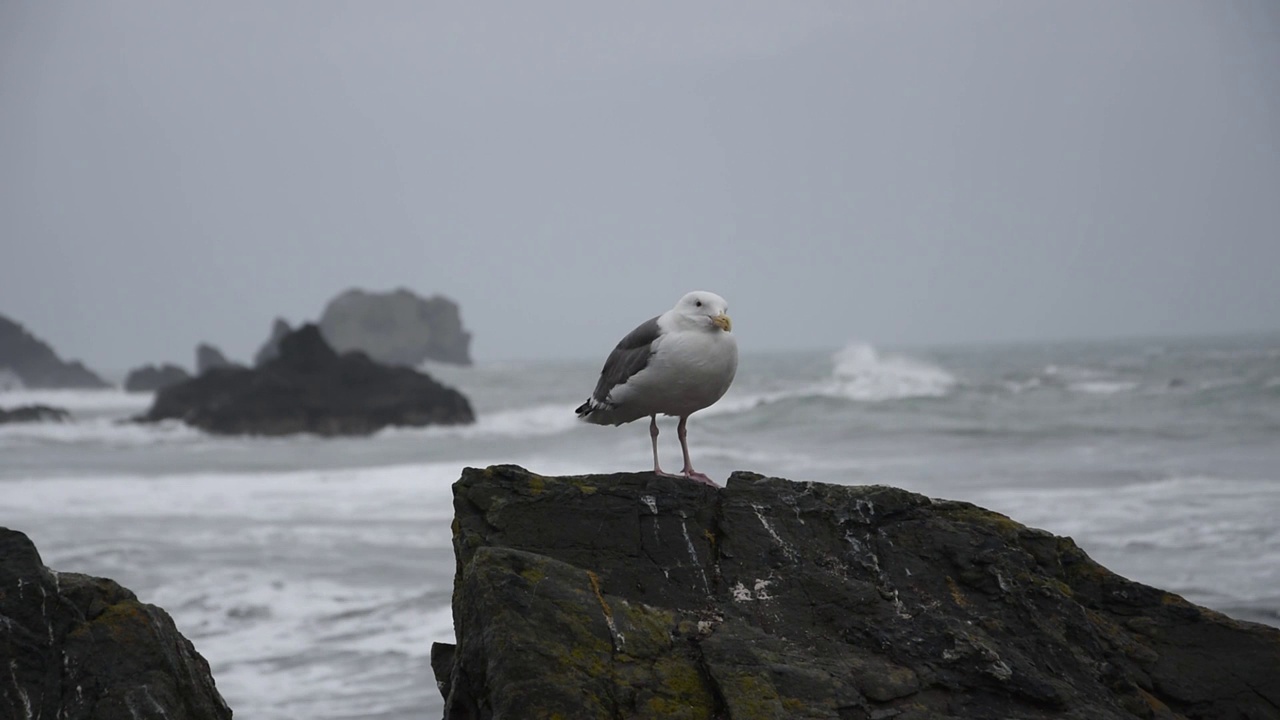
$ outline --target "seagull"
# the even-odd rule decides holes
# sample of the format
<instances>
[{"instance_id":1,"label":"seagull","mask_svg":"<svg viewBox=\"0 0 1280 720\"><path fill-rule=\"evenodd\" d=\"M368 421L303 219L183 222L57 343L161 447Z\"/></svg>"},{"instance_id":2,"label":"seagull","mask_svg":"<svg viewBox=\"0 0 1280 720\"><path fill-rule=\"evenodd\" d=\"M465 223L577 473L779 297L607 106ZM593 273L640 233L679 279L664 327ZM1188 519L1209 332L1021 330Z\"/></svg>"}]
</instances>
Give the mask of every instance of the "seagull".
<instances>
[{"instance_id":1,"label":"seagull","mask_svg":"<svg viewBox=\"0 0 1280 720\"><path fill-rule=\"evenodd\" d=\"M715 403L724 395L733 380L737 369L738 353L725 300L714 292L694 291L683 296L673 308L639 325L621 340L607 358L594 391L589 399L576 409L577 416L587 422L603 425L621 425L649 415L655 474L671 477L683 477L714 487L720 487L707 476L693 469L688 447L686 426L689 415ZM662 472L658 457L658 414L680 417L677 431L685 463L680 476Z\"/></svg>"}]
</instances>

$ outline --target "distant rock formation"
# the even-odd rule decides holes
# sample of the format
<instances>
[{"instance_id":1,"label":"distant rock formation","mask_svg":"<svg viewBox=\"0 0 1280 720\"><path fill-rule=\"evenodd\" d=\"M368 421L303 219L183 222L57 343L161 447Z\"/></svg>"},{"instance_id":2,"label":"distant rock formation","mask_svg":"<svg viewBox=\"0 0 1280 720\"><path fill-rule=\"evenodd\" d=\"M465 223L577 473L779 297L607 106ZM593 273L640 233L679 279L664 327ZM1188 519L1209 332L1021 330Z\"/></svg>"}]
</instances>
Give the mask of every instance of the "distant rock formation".
<instances>
[{"instance_id":1,"label":"distant rock formation","mask_svg":"<svg viewBox=\"0 0 1280 720\"><path fill-rule=\"evenodd\" d=\"M25 385L20 377L14 372L6 367L0 368L0 392L9 391L13 391L25 389Z\"/></svg>"},{"instance_id":2,"label":"distant rock formation","mask_svg":"<svg viewBox=\"0 0 1280 720\"><path fill-rule=\"evenodd\" d=\"M188 380L190 376L185 369L173 364L165 364L161 366L147 365L131 370L127 375L124 385L125 390L131 392L152 392Z\"/></svg>"},{"instance_id":3,"label":"distant rock formation","mask_svg":"<svg viewBox=\"0 0 1280 720\"><path fill-rule=\"evenodd\" d=\"M0 315L0 369L6 368L19 378L26 388L35 389L86 388L90 389L111 387L108 383L77 361L63 362L51 347L30 333L21 324Z\"/></svg>"},{"instance_id":4,"label":"distant rock formation","mask_svg":"<svg viewBox=\"0 0 1280 720\"><path fill-rule=\"evenodd\" d=\"M777 719L1124 718L1278 718L1280 710L1280 629L1227 618L1166 592L1122 578L1094 562L1072 542L967 503L936 500L890 487L825 485L735 472L722 490L644 472L547 478L510 465L464 471L454 488L454 543L458 568L452 598L458 645L435 644L431 663L446 699L445 719L498 717Z\"/></svg>"},{"instance_id":5,"label":"distant rock formation","mask_svg":"<svg viewBox=\"0 0 1280 720\"><path fill-rule=\"evenodd\" d=\"M7 410L0 408L0 424L30 422L63 422L70 419L70 413L65 409L42 405L26 405Z\"/></svg>"},{"instance_id":6,"label":"distant rock formation","mask_svg":"<svg viewBox=\"0 0 1280 720\"><path fill-rule=\"evenodd\" d=\"M235 366L235 364L228 360L218 348L210 344L202 343L195 348L195 361L196 375L202 375L210 369Z\"/></svg>"},{"instance_id":7,"label":"distant rock formation","mask_svg":"<svg viewBox=\"0 0 1280 720\"><path fill-rule=\"evenodd\" d=\"M137 720L141 718L170 718L174 720L230 720L233 714L217 691L208 663L176 628L170 615L156 606L139 602L134 594L111 580L74 573L58 573L45 567L33 543L21 532L0 527L0 663L4 679L0 695L0 717L72 720Z\"/></svg>"},{"instance_id":8,"label":"distant rock formation","mask_svg":"<svg viewBox=\"0 0 1280 720\"><path fill-rule=\"evenodd\" d=\"M289 323L282 318L276 318L273 323L270 336L254 356L254 367L261 367L278 355L280 340L292 331Z\"/></svg>"},{"instance_id":9,"label":"distant rock formation","mask_svg":"<svg viewBox=\"0 0 1280 720\"><path fill-rule=\"evenodd\" d=\"M469 352L471 337L463 328L457 303L439 295L424 299L405 289L384 293L373 293L352 288L328 302L319 321L320 328L326 339L339 352L358 350L364 352L377 361L392 364L416 366L428 359L441 362L465 365L472 364Z\"/></svg>"},{"instance_id":10,"label":"distant rock formation","mask_svg":"<svg viewBox=\"0 0 1280 720\"><path fill-rule=\"evenodd\" d=\"M211 370L203 375L159 391L149 412L137 419L145 423L174 418L210 432L222 434L282 435L302 432L323 435L366 435L387 426L419 426L435 424L463 424L475 422L471 407L464 395L435 381L429 376L410 368L378 364L359 351L339 355L326 342L315 325L308 324L280 339L278 356L256 369L232 367Z\"/></svg>"}]
</instances>

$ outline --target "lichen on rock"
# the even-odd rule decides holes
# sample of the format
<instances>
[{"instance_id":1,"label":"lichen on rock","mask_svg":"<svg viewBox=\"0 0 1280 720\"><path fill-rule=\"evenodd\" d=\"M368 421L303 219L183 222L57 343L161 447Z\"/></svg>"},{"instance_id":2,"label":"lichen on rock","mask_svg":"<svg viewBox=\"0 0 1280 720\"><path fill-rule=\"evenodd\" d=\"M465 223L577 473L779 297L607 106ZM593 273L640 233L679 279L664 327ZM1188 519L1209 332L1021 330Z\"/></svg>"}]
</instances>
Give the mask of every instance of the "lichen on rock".
<instances>
[{"instance_id":1,"label":"lichen on rock","mask_svg":"<svg viewBox=\"0 0 1280 720\"><path fill-rule=\"evenodd\" d=\"M723 490L643 473L558 478L538 476L514 465L466 470L454 487L457 575L453 600L458 647L436 646L433 662L451 720L539 717L592 718L823 718L1279 718L1280 629L1237 621L1108 572L1071 542L967 503L939 501L890 487L810 484L735 472Z\"/></svg>"},{"instance_id":2,"label":"lichen on rock","mask_svg":"<svg viewBox=\"0 0 1280 720\"><path fill-rule=\"evenodd\" d=\"M218 693L208 664L179 632L170 616L163 609L139 601L133 593L110 580L74 573L58 573L45 568L32 542L22 533L0 527L0 668L8 669L7 678L0 681L0 718L55 718L67 720L230 720L232 713Z\"/></svg>"}]
</instances>

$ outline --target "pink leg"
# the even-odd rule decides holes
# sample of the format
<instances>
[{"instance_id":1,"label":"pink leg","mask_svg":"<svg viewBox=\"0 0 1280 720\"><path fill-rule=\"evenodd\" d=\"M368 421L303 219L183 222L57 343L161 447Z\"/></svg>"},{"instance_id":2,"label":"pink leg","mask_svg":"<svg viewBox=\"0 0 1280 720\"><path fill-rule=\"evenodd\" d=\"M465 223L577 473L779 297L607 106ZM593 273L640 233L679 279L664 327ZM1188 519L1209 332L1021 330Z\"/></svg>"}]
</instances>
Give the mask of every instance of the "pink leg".
<instances>
[{"instance_id":1,"label":"pink leg","mask_svg":"<svg viewBox=\"0 0 1280 720\"><path fill-rule=\"evenodd\" d=\"M720 487L706 475L698 472L693 469L687 444L687 432L686 425L688 416L681 416L677 430L682 449L684 462L683 475L692 480L714 487Z\"/></svg>"},{"instance_id":2,"label":"pink leg","mask_svg":"<svg viewBox=\"0 0 1280 720\"><path fill-rule=\"evenodd\" d=\"M655 415L651 415L650 432L653 450L654 472L656 475L668 477L683 477L678 475L674 475L664 472L660 467L659 463L657 442L659 431Z\"/></svg>"}]
</instances>

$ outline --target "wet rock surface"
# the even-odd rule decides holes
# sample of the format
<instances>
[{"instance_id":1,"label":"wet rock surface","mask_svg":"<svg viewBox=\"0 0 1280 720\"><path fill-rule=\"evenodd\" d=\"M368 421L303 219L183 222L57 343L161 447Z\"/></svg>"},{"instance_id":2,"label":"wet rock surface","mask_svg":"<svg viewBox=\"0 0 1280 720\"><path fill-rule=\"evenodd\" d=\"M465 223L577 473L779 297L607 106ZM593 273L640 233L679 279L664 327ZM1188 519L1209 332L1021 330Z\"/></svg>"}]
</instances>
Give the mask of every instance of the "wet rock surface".
<instances>
[{"instance_id":1,"label":"wet rock surface","mask_svg":"<svg viewBox=\"0 0 1280 720\"><path fill-rule=\"evenodd\" d=\"M735 473L722 491L647 473L545 478L513 466L466 470L454 488L457 571L453 604L458 645L437 645L432 661L452 720L529 717L601 718L829 718L834 720L960 718L1280 718L1280 629L1230 619L1172 594L1118 577L1087 557L1071 540L1030 528L971 504L936 500L890 487L826 485Z\"/></svg>"},{"instance_id":2,"label":"wet rock surface","mask_svg":"<svg viewBox=\"0 0 1280 720\"><path fill-rule=\"evenodd\" d=\"M53 718L69 720L228 720L233 714L218 693L208 665L162 608L139 602L133 593L110 580L73 573L58 573L45 568L33 543L22 533L0 527L0 669L0 718Z\"/></svg>"},{"instance_id":3,"label":"wet rock surface","mask_svg":"<svg viewBox=\"0 0 1280 720\"><path fill-rule=\"evenodd\" d=\"M11 423L50 422L65 422L71 419L70 413L65 409L44 405L25 405L8 409L0 408L0 425Z\"/></svg>"}]
</instances>

